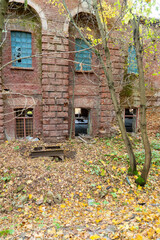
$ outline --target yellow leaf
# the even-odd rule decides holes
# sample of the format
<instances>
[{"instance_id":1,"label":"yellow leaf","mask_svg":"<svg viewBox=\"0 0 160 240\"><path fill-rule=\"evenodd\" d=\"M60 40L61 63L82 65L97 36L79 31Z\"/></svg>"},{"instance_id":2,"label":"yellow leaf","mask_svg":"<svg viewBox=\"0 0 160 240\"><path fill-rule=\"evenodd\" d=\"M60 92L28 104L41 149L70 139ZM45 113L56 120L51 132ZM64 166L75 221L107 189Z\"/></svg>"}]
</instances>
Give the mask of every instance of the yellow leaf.
<instances>
[{"instance_id":1,"label":"yellow leaf","mask_svg":"<svg viewBox=\"0 0 160 240\"><path fill-rule=\"evenodd\" d=\"M155 232L154 229L150 228L147 232L148 237L151 238Z\"/></svg>"},{"instance_id":2,"label":"yellow leaf","mask_svg":"<svg viewBox=\"0 0 160 240\"><path fill-rule=\"evenodd\" d=\"M159 235L160 232L160 228L157 228L156 231Z\"/></svg>"},{"instance_id":3,"label":"yellow leaf","mask_svg":"<svg viewBox=\"0 0 160 240\"><path fill-rule=\"evenodd\" d=\"M87 194L87 198L91 198L90 194Z\"/></svg>"},{"instance_id":4,"label":"yellow leaf","mask_svg":"<svg viewBox=\"0 0 160 240\"><path fill-rule=\"evenodd\" d=\"M88 31L92 31L91 30L88 26L87 29Z\"/></svg>"},{"instance_id":5,"label":"yellow leaf","mask_svg":"<svg viewBox=\"0 0 160 240\"><path fill-rule=\"evenodd\" d=\"M129 229L131 231L133 231L137 228L135 226L131 226Z\"/></svg>"},{"instance_id":6,"label":"yellow leaf","mask_svg":"<svg viewBox=\"0 0 160 240\"><path fill-rule=\"evenodd\" d=\"M65 204L61 204L60 206L61 208L65 208L67 206Z\"/></svg>"},{"instance_id":7,"label":"yellow leaf","mask_svg":"<svg viewBox=\"0 0 160 240\"><path fill-rule=\"evenodd\" d=\"M136 240L143 240L143 237L139 234L138 234L135 239Z\"/></svg>"},{"instance_id":8,"label":"yellow leaf","mask_svg":"<svg viewBox=\"0 0 160 240\"><path fill-rule=\"evenodd\" d=\"M141 218L140 217L136 217L136 220L141 221Z\"/></svg>"},{"instance_id":9,"label":"yellow leaf","mask_svg":"<svg viewBox=\"0 0 160 240\"><path fill-rule=\"evenodd\" d=\"M102 159L101 162L105 167L106 165L106 164Z\"/></svg>"},{"instance_id":10,"label":"yellow leaf","mask_svg":"<svg viewBox=\"0 0 160 240\"><path fill-rule=\"evenodd\" d=\"M140 186L138 186L138 190L142 190L142 187Z\"/></svg>"},{"instance_id":11,"label":"yellow leaf","mask_svg":"<svg viewBox=\"0 0 160 240\"><path fill-rule=\"evenodd\" d=\"M125 172L126 170L125 166L124 168L123 166L121 169L122 172Z\"/></svg>"},{"instance_id":12,"label":"yellow leaf","mask_svg":"<svg viewBox=\"0 0 160 240\"><path fill-rule=\"evenodd\" d=\"M90 238L91 240L100 239L101 237L99 235L95 234L96 235L92 235Z\"/></svg>"},{"instance_id":13,"label":"yellow leaf","mask_svg":"<svg viewBox=\"0 0 160 240\"><path fill-rule=\"evenodd\" d=\"M119 234L115 234L117 235L114 235L113 239L119 239Z\"/></svg>"},{"instance_id":14,"label":"yellow leaf","mask_svg":"<svg viewBox=\"0 0 160 240\"><path fill-rule=\"evenodd\" d=\"M42 206L39 206L39 211L43 212Z\"/></svg>"},{"instance_id":15,"label":"yellow leaf","mask_svg":"<svg viewBox=\"0 0 160 240\"><path fill-rule=\"evenodd\" d=\"M119 224L119 221L114 219L112 221L115 225Z\"/></svg>"},{"instance_id":16,"label":"yellow leaf","mask_svg":"<svg viewBox=\"0 0 160 240\"><path fill-rule=\"evenodd\" d=\"M96 223L98 223L102 221L102 217L101 219L96 219Z\"/></svg>"},{"instance_id":17,"label":"yellow leaf","mask_svg":"<svg viewBox=\"0 0 160 240\"><path fill-rule=\"evenodd\" d=\"M32 194L29 194L29 199L33 198L32 197Z\"/></svg>"},{"instance_id":18,"label":"yellow leaf","mask_svg":"<svg viewBox=\"0 0 160 240\"><path fill-rule=\"evenodd\" d=\"M113 166L112 169L115 170L116 168L116 166Z\"/></svg>"}]
</instances>

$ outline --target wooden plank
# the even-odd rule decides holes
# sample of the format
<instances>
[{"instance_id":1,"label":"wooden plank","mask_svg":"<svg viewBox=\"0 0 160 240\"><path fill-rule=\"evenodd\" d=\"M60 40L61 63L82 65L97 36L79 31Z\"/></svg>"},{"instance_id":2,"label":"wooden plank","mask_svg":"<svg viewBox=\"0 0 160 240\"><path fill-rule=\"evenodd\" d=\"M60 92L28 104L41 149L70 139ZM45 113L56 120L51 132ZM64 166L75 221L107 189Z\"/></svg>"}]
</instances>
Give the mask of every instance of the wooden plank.
<instances>
[{"instance_id":1,"label":"wooden plank","mask_svg":"<svg viewBox=\"0 0 160 240\"><path fill-rule=\"evenodd\" d=\"M60 149L55 149L57 150L48 150L32 151L30 154L30 155L32 158L41 157L58 157L62 159L63 161L64 155L64 150Z\"/></svg>"}]
</instances>

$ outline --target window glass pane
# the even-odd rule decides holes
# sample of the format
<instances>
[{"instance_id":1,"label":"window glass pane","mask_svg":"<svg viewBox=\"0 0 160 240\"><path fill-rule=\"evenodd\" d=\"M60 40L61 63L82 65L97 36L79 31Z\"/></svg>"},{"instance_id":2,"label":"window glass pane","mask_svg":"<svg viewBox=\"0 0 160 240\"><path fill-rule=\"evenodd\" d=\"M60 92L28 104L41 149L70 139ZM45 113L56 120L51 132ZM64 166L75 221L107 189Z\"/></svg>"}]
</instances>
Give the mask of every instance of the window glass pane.
<instances>
[{"instance_id":1,"label":"window glass pane","mask_svg":"<svg viewBox=\"0 0 160 240\"><path fill-rule=\"evenodd\" d=\"M75 61L80 63L76 63L75 66L76 70L80 70L87 71L91 70L91 65L92 53L90 49L87 50L88 46L84 41L80 39L76 39L75 50L76 50L75 57ZM81 63L83 64L78 64ZM86 64L88 65L85 65Z\"/></svg>"},{"instance_id":2,"label":"window glass pane","mask_svg":"<svg viewBox=\"0 0 160 240\"><path fill-rule=\"evenodd\" d=\"M24 119L23 118L21 119L16 119L16 137L19 138L23 138L24 136Z\"/></svg>"},{"instance_id":3,"label":"window glass pane","mask_svg":"<svg viewBox=\"0 0 160 240\"><path fill-rule=\"evenodd\" d=\"M11 34L11 38L12 56L12 60L14 60L18 58L30 56L32 53L32 38L31 33L21 32L16 31L12 31ZM28 60L26 63L24 58L18 61L12 63L13 66L22 67L31 67L32 65L32 58L28 58Z\"/></svg>"},{"instance_id":4,"label":"window glass pane","mask_svg":"<svg viewBox=\"0 0 160 240\"><path fill-rule=\"evenodd\" d=\"M137 61L135 48L132 44L132 46L129 46L128 51L128 72L129 74L132 73L138 74L138 70Z\"/></svg>"},{"instance_id":5,"label":"window glass pane","mask_svg":"<svg viewBox=\"0 0 160 240\"><path fill-rule=\"evenodd\" d=\"M30 119L26 119L26 123L25 121L26 125L25 123L26 132L26 136L33 136L33 119L32 118Z\"/></svg>"}]
</instances>

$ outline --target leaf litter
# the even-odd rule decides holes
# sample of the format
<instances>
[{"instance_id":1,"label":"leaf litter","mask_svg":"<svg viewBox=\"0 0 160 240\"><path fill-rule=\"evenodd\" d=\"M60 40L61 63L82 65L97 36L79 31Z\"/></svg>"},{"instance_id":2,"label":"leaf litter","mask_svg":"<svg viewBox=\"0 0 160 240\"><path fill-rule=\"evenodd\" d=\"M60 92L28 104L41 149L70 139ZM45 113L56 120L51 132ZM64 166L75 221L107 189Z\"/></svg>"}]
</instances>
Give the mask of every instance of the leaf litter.
<instances>
[{"instance_id":1,"label":"leaf litter","mask_svg":"<svg viewBox=\"0 0 160 240\"><path fill-rule=\"evenodd\" d=\"M36 142L22 141L14 141L6 142L0 145L0 239L63 239L94 239L108 240L111 239L126 239L130 240L152 239L156 240L160 235L160 162L160 148L159 139L151 139L154 153L152 164L148 181L145 187L137 187L135 180L136 176L127 176L128 162L127 154L120 136L109 139L103 139L95 138L92 144L87 144L78 139L67 141L61 145L65 152L65 157L64 161L55 161L55 159L47 157L41 157L32 159L29 155L33 148L46 144L41 141ZM140 139L132 138L138 158L138 172L142 167L143 158L142 145Z\"/></svg>"}]
</instances>

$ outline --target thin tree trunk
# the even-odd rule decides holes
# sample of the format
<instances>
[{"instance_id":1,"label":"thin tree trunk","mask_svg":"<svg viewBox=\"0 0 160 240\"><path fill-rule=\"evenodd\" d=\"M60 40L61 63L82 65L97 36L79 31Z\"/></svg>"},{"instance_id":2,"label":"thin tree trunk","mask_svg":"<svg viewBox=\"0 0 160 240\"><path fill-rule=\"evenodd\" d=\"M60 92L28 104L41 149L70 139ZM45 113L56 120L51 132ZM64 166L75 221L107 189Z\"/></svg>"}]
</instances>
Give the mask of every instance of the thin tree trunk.
<instances>
[{"instance_id":1,"label":"thin tree trunk","mask_svg":"<svg viewBox=\"0 0 160 240\"><path fill-rule=\"evenodd\" d=\"M8 4L8 0L0 0L0 49L1 51L1 46L2 36L2 32L4 24L4 19L6 12Z\"/></svg>"},{"instance_id":2,"label":"thin tree trunk","mask_svg":"<svg viewBox=\"0 0 160 240\"><path fill-rule=\"evenodd\" d=\"M106 81L110 91L112 100L114 107L116 115L119 125L122 136L127 150L130 162L130 174L132 174L136 173L136 162L135 157L132 146L127 134L121 112L121 108L117 100L117 97L115 92L113 76L112 72L112 68L111 64L109 48L108 49L105 31L101 21L99 15L97 7L97 0L94 0L94 8L97 21L101 36L104 50L105 54L106 64L106 66L100 54L96 54L99 59L101 63L106 77Z\"/></svg>"},{"instance_id":3,"label":"thin tree trunk","mask_svg":"<svg viewBox=\"0 0 160 240\"><path fill-rule=\"evenodd\" d=\"M73 124L75 112L74 109L74 99L75 85L75 73L72 66L71 67L73 75L73 89L72 100L72 104L71 108L72 106L71 112L72 110L71 115L71 123L70 130L69 139L71 139L72 138Z\"/></svg>"},{"instance_id":4,"label":"thin tree trunk","mask_svg":"<svg viewBox=\"0 0 160 240\"><path fill-rule=\"evenodd\" d=\"M146 103L145 84L143 66L143 51L142 46L140 40L139 27L140 21L140 17L139 19L135 19L135 16L132 22L132 23L134 35L134 40L137 58L138 68L139 76L139 80L140 100L140 126L141 134L145 151L145 163L144 163L142 172L141 177L140 177L135 181L139 184L143 186L146 183L150 167L151 161L151 150L149 141L147 133L146 114Z\"/></svg>"},{"instance_id":5,"label":"thin tree trunk","mask_svg":"<svg viewBox=\"0 0 160 240\"><path fill-rule=\"evenodd\" d=\"M0 0L0 67L1 69L2 62L2 47L3 43L2 39L3 35L4 21L5 15L7 10L8 4L8 0ZM2 79L1 70L0 71L0 99L2 103L1 106L2 110L3 108L3 104L2 89ZM1 130L0 132L3 136L4 139L4 121L1 125ZM3 117L3 111L0 113L0 117Z\"/></svg>"}]
</instances>

